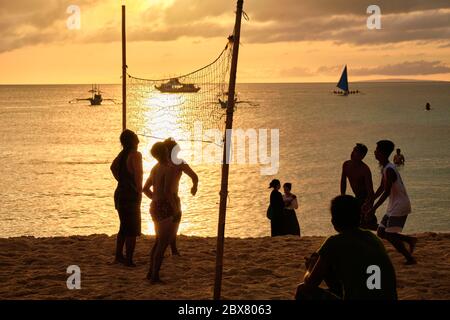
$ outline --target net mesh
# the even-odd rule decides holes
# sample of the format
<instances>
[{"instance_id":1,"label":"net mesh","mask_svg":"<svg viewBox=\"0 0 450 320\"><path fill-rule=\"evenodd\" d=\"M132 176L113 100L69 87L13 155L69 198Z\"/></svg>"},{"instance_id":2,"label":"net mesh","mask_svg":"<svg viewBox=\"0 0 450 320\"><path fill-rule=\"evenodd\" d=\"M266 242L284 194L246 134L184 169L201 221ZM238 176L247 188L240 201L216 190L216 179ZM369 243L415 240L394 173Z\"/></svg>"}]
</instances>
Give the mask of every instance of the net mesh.
<instances>
[{"instance_id":1,"label":"net mesh","mask_svg":"<svg viewBox=\"0 0 450 320\"><path fill-rule=\"evenodd\" d=\"M202 130L217 129L223 132L225 125L227 91L232 52L232 39L230 36L228 43L218 57L211 63L191 73L170 78L153 80L136 77L128 74L127 85L127 127L140 135L158 140L172 137L180 141L193 140L185 133L192 133L196 127L201 126ZM207 139L205 142L214 142Z\"/></svg>"}]
</instances>

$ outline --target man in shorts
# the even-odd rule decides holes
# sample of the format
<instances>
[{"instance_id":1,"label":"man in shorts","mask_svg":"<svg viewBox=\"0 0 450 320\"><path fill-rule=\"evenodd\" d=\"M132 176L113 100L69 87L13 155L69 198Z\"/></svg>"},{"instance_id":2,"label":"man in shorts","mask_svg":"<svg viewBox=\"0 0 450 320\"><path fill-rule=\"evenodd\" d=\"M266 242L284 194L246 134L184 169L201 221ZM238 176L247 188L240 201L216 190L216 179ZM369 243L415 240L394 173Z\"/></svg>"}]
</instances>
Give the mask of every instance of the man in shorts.
<instances>
[{"instance_id":1,"label":"man in shorts","mask_svg":"<svg viewBox=\"0 0 450 320\"><path fill-rule=\"evenodd\" d=\"M410 201L401 177L394 164L389 161L389 157L394 149L394 142L387 140L382 140L377 142L377 146L375 152L375 156L382 168L382 178L380 186L374 196L374 200L379 198L375 204L366 214L373 214L384 202L389 197L389 201L387 211L380 223L377 232L378 236L390 242L406 259L406 264L417 264L416 260L412 255L417 242L417 238L401 234L408 215L411 211L411 206ZM409 244L409 249L406 248L404 243Z\"/></svg>"}]
</instances>

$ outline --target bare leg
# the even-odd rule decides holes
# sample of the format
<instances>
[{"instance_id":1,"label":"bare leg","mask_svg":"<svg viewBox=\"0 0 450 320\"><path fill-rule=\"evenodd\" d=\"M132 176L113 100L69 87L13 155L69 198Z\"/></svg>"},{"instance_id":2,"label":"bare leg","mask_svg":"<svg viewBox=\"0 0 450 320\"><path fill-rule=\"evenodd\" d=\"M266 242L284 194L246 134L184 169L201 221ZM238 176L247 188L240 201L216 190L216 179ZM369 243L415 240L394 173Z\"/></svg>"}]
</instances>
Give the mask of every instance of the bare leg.
<instances>
[{"instance_id":1,"label":"bare leg","mask_svg":"<svg viewBox=\"0 0 450 320\"><path fill-rule=\"evenodd\" d=\"M159 272L164 258L164 253L167 247L173 239L173 234L175 226L171 217L159 222L159 231L158 240L155 244L152 260L151 276L151 282L154 283L162 282L159 276Z\"/></svg>"},{"instance_id":2,"label":"bare leg","mask_svg":"<svg viewBox=\"0 0 450 320\"><path fill-rule=\"evenodd\" d=\"M399 252L405 257L407 261L405 262L408 264L414 264L417 262L416 261L411 254L406 248L403 242L407 242L410 243L411 239L410 237L396 233L392 233L386 232L382 229L378 229L378 235L382 238L383 238L390 242L396 249Z\"/></svg>"},{"instance_id":3,"label":"bare leg","mask_svg":"<svg viewBox=\"0 0 450 320\"><path fill-rule=\"evenodd\" d=\"M132 236L128 236L125 241L126 249L126 262L125 264L130 267L134 267L136 266L133 262L133 256L135 248L136 242L136 237Z\"/></svg>"},{"instance_id":4,"label":"bare leg","mask_svg":"<svg viewBox=\"0 0 450 320\"><path fill-rule=\"evenodd\" d=\"M119 233L118 232L116 242L116 246L115 261L113 262L120 263L124 263L125 261L125 259L123 255L123 249L125 242L125 237Z\"/></svg>"},{"instance_id":5,"label":"bare leg","mask_svg":"<svg viewBox=\"0 0 450 320\"><path fill-rule=\"evenodd\" d=\"M397 233L398 234L396 234L399 239L409 244L410 250L409 249L410 254L412 254L414 250L418 240L416 237L413 237Z\"/></svg>"},{"instance_id":6,"label":"bare leg","mask_svg":"<svg viewBox=\"0 0 450 320\"><path fill-rule=\"evenodd\" d=\"M177 223L176 221L175 228L173 238L173 239L170 244L171 248L172 255L177 255L179 256L180 254L177 248L176 241L178 231L180 222L179 220Z\"/></svg>"},{"instance_id":7,"label":"bare leg","mask_svg":"<svg viewBox=\"0 0 450 320\"><path fill-rule=\"evenodd\" d=\"M147 274L147 279L150 280L151 280L153 266L155 259L155 255L156 249L158 245L160 232L160 223L156 221L154 221L155 234L155 241L152 247L152 249L150 253L150 263L149 270Z\"/></svg>"},{"instance_id":8,"label":"bare leg","mask_svg":"<svg viewBox=\"0 0 450 320\"><path fill-rule=\"evenodd\" d=\"M150 265L149 270L147 274L147 279L150 280L151 280L152 270L153 266L154 256L156 249L158 241L158 236L157 238L156 236L155 241L150 254Z\"/></svg>"}]
</instances>

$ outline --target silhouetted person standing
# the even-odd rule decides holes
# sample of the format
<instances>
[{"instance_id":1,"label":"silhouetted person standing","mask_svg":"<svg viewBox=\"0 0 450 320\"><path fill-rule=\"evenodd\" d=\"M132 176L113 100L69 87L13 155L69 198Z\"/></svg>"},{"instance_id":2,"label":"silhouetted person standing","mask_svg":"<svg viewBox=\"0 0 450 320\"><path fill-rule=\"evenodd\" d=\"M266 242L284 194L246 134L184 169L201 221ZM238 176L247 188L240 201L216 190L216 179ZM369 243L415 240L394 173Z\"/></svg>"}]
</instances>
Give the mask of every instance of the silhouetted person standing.
<instances>
[{"instance_id":1,"label":"silhouetted person standing","mask_svg":"<svg viewBox=\"0 0 450 320\"><path fill-rule=\"evenodd\" d=\"M366 206L371 207L372 205L371 200L374 194L372 178L370 169L363 161L363 160L367 153L368 149L364 144L357 143L351 154L351 159L344 162L342 169L341 182L341 195L345 195L347 186L347 177L351 187L359 203L361 208ZM377 219L375 215L366 215L361 212L361 223L359 227L373 230L377 230Z\"/></svg>"},{"instance_id":2,"label":"silhouetted person standing","mask_svg":"<svg viewBox=\"0 0 450 320\"><path fill-rule=\"evenodd\" d=\"M136 266L133 262L133 255L136 243L136 237L141 235L141 213L140 208L142 196L142 181L143 177L142 158L141 153L137 151L139 140L136 134L132 131L128 130L124 130L121 135L120 139L123 149L114 160L111 166L111 170L118 183L114 196L115 207L118 212L120 221L120 227L117 238L115 262L123 263L127 266ZM124 243L126 248L126 257L123 256L123 249Z\"/></svg>"},{"instance_id":3,"label":"silhouetted person standing","mask_svg":"<svg viewBox=\"0 0 450 320\"><path fill-rule=\"evenodd\" d=\"M150 256L150 266L147 277L152 283L162 282L159 273L164 257L164 253L167 247L173 240L175 232L178 212L178 202L170 187L174 184L173 164L170 163L168 151L163 142L156 142L151 149L151 154L158 162L152 169L149 177L144 186L143 191L151 200L150 213L155 226L156 238Z\"/></svg>"},{"instance_id":4,"label":"silhouetted person standing","mask_svg":"<svg viewBox=\"0 0 450 320\"><path fill-rule=\"evenodd\" d=\"M383 217L378 228L378 236L389 241L406 259L406 264L415 264L416 262L412 255L417 242L417 238L404 235L399 233L402 231L408 215L411 211L411 206L410 201L401 177L395 166L389 162L389 157L394 149L394 142L387 140L382 140L377 142L377 146L375 152L375 156L382 168L382 178L380 186L374 196L374 199L380 198L368 213L373 214L383 204L385 200L389 198L389 201L386 213ZM404 246L405 241L409 246L409 250Z\"/></svg>"},{"instance_id":5,"label":"silhouetted person standing","mask_svg":"<svg viewBox=\"0 0 450 320\"><path fill-rule=\"evenodd\" d=\"M180 199L178 195L179 187L180 180L183 173L187 175L192 179L192 183L191 193L194 197L197 192L198 182L198 178L197 174L193 171L187 163L177 157L179 150L179 146L175 140L169 138L164 141L164 143L169 153L169 161L173 167L173 171L171 171L174 175L173 180L172 178L173 184L171 187L171 191L174 195L176 202L177 206L177 210L175 234L171 243L171 251L173 255L180 255L176 245L176 239L179 226L181 219L182 212Z\"/></svg>"},{"instance_id":6,"label":"silhouetted person standing","mask_svg":"<svg viewBox=\"0 0 450 320\"><path fill-rule=\"evenodd\" d=\"M300 228L298 220L296 214L296 209L298 209L298 202L296 194L291 193L292 185L291 183L284 183L283 188L284 190L283 199L285 207L284 206L283 221L283 235L296 235L300 236Z\"/></svg>"},{"instance_id":7,"label":"silhouetted person standing","mask_svg":"<svg viewBox=\"0 0 450 320\"><path fill-rule=\"evenodd\" d=\"M281 182L277 179L275 179L270 182L269 188L273 189L270 195L270 202L269 207L267 211L267 216L271 222L271 236L278 236L283 235L283 222L284 206L285 208L283 197L279 191L281 187Z\"/></svg>"}]
</instances>

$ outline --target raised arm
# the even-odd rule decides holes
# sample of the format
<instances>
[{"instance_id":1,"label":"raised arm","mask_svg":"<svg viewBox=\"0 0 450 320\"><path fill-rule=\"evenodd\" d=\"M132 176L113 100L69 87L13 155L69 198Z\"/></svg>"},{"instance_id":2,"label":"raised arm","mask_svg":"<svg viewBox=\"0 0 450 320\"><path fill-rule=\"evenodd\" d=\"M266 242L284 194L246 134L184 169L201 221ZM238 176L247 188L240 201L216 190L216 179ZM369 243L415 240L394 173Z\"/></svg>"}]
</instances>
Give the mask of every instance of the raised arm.
<instances>
[{"instance_id":1,"label":"raised arm","mask_svg":"<svg viewBox=\"0 0 450 320\"><path fill-rule=\"evenodd\" d=\"M187 163L183 163L185 164L182 164L182 171L190 177L192 181L193 185L191 189L191 194L194 195L196 194L198 185L198 176L190 167Z\"/></svg>"},{"instance_id":2,"label":"raised arm","mask_svg":"<svg viewBox=\"0 0 450 320\"><path fill-rule=\"evenodd\" d=\"M345 162L342 167L341 181L340 186L341 195L345 195L346 193L347 179L345 171L346 171L345 168L346 167Z\"/></svg>"}]
</instances>

